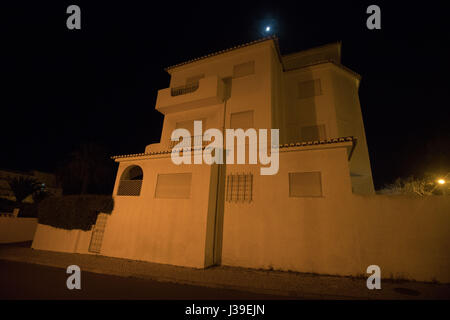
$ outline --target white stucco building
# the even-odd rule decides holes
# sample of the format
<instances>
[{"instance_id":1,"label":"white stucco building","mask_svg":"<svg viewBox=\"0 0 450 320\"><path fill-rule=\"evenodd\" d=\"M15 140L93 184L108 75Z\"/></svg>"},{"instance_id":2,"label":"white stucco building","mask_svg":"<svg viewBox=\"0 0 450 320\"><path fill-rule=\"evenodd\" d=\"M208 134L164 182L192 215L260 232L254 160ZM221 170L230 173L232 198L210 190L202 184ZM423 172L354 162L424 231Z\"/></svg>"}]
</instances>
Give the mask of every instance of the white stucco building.
<instances>
[{"instance_id":1,"label":"white stucco building","mask_svg":"<svg viewBox=\"0 0 450 320\"><path fill-rule=\"evenodd\" d=\"M449 225L450 197L375 196L358 94L359 76L341 64L341 43L336 43L284 56L280 54L276 38L266 38L166 68L171 77L169 88L159 90L155 108L165 116L160 143L148 145L142 153L113 157L119 164L113 195L116 204L110 215L100 214L94 227L88 231L59 229L39 223L33 243L34 249L93 254L198 268L219 264L232 266L358 276L366 273L367 266L375 264L381 267L383 277L395 277L426 281L450 282ZM173 164L171 157L172 147L171 134L175 128L187 128L191 133L194 120L201 120L203 128L280 129L279 170L275 175L260 175L261 164Z\"/></svg>"},{"instance_id":2,"label":"white stucco building","mask_svg":"<svg viewBox=\"0 0 450 320\"><path fill-rule=\"evenodd\" d=\"M255 250L250 239L241 239L236 233L263 237L264 228L247 231L245 225L256 224L265 214L265 209L275 213L290 202L305 205L308 201L326 198L330 199L344 192L373 193L373 184L358 95L359 76L340 64L341 43L336 43L284 56L280 54L276 38L266 38L173 66L166 69L171 77L169 88L159 90L155 108L165 116L160 143L148 145L144 153L114 157L120 164L114 189L115 209L108 221L102 247L102 254L187 266L202 267L218 263L238 263L239 257ZM203 131L209 128L280 128L280 162L278 175L261 177L258 165L227 164L210 166L206 164L176 165L171 162L171 132L177 128L186 128L193 133L193 120L202 120Z\"/></svg>"}]
</instances>

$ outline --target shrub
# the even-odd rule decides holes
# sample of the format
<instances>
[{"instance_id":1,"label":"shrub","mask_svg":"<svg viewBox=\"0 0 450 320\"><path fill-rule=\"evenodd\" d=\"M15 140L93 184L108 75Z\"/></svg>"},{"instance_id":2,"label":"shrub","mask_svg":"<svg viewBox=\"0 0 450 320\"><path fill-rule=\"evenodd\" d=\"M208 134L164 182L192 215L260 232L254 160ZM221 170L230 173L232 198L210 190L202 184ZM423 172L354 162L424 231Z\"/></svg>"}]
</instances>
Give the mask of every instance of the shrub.
<instances>
[{"instance_id":1,"label":"shrub","mask_svg":"<svg viewBox=\"0 0 450 320\"><path fill-rule=\"evenodd\" d=\"M419 178L411 176L407 178L397 178L393 184L386 185L383 189L377 191L378 194L393 195L416 195L421 196L440 195L446 193L445 187L442 187L436 182L437 178L432 176L429 177Z\"/></svg>"},{"instance_id":2,"label":"shrub","mask_svg":"<svg viewBox=\"0 0 450 320\"><path fill-rule=\"evenodd\" d=\"M38 223L68 230L79 229L86 231L91 229L96 222L98 213L111 213L114 206L114 202L112 196L100 195L71 195L67 196L52 196L41 201L38 206Z\"/></svg>"},{"instance_id":3,"label":"shrub","mask_svg":"<svg viewBox=\"0 0 450 320\"><path fill-rule=\"evenodd\" d=\"M12 212L14 208L18 207L17 206L17 204L15 201L2 198L0 198L0 212Z\"/></svg>"},{"instance_id":4,"label":"shrub","mask_svg":"<svg viewBox=\"0 0 450 320\"><path fill-rule=\"evenodd\" d=\"M33 201L34 203L38 203L47 198L53 195L52 194L50 191L49 191L45 189L40 189L36 191L32 194Z\"/></svg>"},{"instance_id":5,"label":"shrub","mask_svg":"<svg viewBox=\"0 0 450 320\"><path fill-rule=\"evenodd\" d=\"M38 205L35 203L30 203L32 204L26 203L22 203L20 207L20 211L19 212L18 217L27 218L37 218L38 216Z\"/></svg>"}]
</instances>

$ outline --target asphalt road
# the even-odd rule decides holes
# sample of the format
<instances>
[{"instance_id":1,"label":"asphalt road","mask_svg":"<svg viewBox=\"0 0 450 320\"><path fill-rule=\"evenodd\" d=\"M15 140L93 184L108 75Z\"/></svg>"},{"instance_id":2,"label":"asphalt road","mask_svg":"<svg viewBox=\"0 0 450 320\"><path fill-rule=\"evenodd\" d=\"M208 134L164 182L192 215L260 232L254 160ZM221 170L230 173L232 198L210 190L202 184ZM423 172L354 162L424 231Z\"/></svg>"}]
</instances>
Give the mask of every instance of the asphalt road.
<instances>
[{"instance_id":1,"label":"asphalt road","mask_svg":"<svg viewBox=\"0 0 450 320\"><path fill-rule=\"evenodd\" d=\"M256 300L273 299L287 299L284 297L276 296L231 290L211 288L141 279L106 275L81 271L81 289L69 290L66 285L66 280L71 274L67 274L65 269L33 264L0 260L0 299L118 299L144 299L165 300L180 299L184 300L199 299L228 299L232 300L239 299L252 299Z\"/></svg>"}]
</instances>

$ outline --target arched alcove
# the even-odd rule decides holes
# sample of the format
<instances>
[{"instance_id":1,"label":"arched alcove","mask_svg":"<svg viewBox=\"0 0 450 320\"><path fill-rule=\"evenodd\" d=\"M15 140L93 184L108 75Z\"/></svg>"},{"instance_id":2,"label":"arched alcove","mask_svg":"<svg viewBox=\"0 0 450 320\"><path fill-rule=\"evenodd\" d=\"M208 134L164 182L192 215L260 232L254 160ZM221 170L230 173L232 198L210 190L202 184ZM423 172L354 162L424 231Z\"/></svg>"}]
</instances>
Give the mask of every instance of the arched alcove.
<instances>
[{"instance_id":1,"label":"arched alcove","mask_svg":"<svg viewBox=\"0 0 450 320\"><path fill-rule=\"evenodd\" d=\"M139 196L140 194L143 178L143 171L141 167L136 165L129 165L123 172L120 178L118 190L116 195L125 196Z\"/></svg>"}]
</instances>

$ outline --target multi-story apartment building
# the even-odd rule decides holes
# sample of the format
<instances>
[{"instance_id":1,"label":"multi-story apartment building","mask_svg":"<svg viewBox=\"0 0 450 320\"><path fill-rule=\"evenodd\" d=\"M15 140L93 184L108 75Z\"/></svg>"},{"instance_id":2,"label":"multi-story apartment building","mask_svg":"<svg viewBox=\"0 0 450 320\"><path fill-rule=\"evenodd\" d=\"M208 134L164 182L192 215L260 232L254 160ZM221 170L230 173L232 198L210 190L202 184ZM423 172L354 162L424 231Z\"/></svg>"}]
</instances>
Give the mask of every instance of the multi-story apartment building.
<instances>
[{"instance_id":1,"label":"multi-story apartment building","mask_svg":"<svg viewBox=\"0 0 450 320\"><path fill-rule=\"evenodd\" d=\"M38 223L32 247L38 249L93 254L199 268L218 264L251 268L273 269L326 274L359 276L368 272L368 266L377 265L382 269L382 277L408 278L420 281L449 281L449 197L386 196L374 194L368 153L358 95L359 76L341 64L341 43L336 43L284 56L280 54L276 38L267 38L166 68L171 77L169 88L159 90L155 108L165 116L160 142L146 146L144 153L113 157L119 164L113 195L116 204L111 214L99 214L95 225L88 231L60 229ZM246 129L248 140L225 136L225 140L238 142L236 146L223 145L214 149L226 163L207 164L195 157L207 151L210 144L194 140L194 144L183 149L183 155L195 162L176 164L172 156L181 154L178 143L170 138L177 128L188 129L181 134L183 143L190 135L207 137L205 130L210 129L219 133L233 129ZM279 142L270 147L271 163L260 161L253 164L248 154L256 145L266 153L269 149L252 139L251 129L279 129ZM245 146L245 162L241 164L228 162L228 156L235 150L234 158L239 158L240 146ZM260 171L274 164L278 158L276 170L267 175ZM195 119L203 124L200 133L193 130Z\"/></svg>"},{"instance_id":2,"label":"multi-story apartment building","mask_svg":"<svg viewBox=\"0 0 450 320\"><path fill-rule=\"evenodd\" d=\"M286 230L269 230L277 224L276 219L285 219L299 210L321 211L334 206L339 195L353 193L373 194L373 183L358 94L359 75L341 65L341 43L336 43L284 56L280 54L277 38L266 38L166 68L171 77L169 88L159 90L155 108L165 116L160 143L148 145L144 153L113 157L120 163L114 190L115 208L108 220L101 247L102 254L163 263L199 267L220 263L243 265L249 258L257 265L277 264L264 260L284 242L283 238L292 231ZM192 133L194 120L202 121L203 130L234 128L279 129L279 169L277 175L261 176L258 169L261 165L239 164L174 164L171 159L172 146L171 135L175 128L186 128ZM279 240L271 237L281 232ZM270 237L264 232L275 232Z\"/></svg>"}]
</instances>

